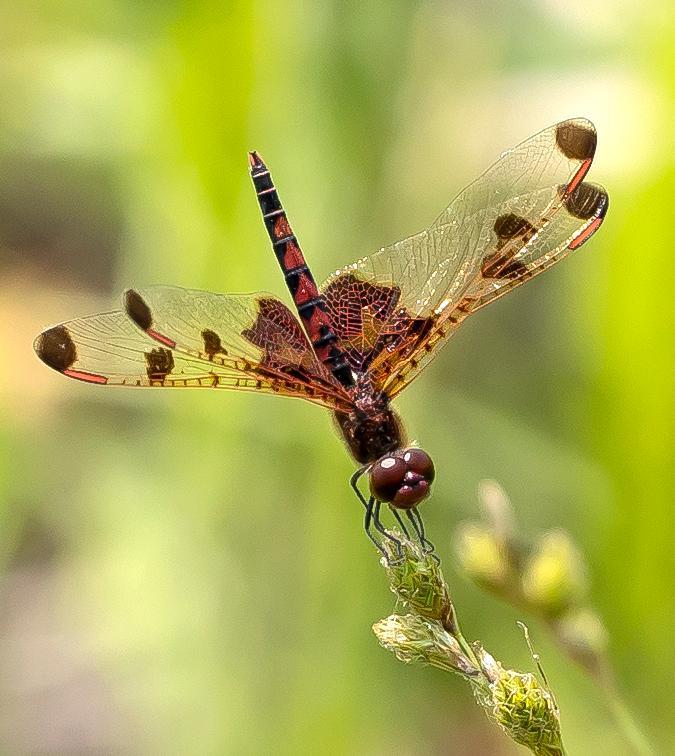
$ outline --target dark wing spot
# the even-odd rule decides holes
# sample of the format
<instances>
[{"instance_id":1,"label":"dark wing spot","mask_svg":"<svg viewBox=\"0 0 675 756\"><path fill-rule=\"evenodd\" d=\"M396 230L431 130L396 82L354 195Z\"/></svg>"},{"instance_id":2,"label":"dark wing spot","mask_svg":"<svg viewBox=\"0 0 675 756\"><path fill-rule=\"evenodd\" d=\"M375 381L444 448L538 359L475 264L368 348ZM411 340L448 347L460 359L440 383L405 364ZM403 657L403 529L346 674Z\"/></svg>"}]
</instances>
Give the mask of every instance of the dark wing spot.
<instances>
[{"instance_id":1,"label":"dark wing spot","mask_svg":"<svg viewBox=\"0 0 675 756\"><path fill-rule=\"evenodd\" d=\"M494 230L498 239L496 252L485 256L481 269L482 276L486 278L511 278L523 276L527 271L527 267L521 262L513 259L521 247L528 243L538 230L526 219L511 212L498 217L494 224ZM514 240L517 244L507 243Z\"/></svg>"},{"instance_id":2,"label":"dark wing spot","mask_svg":"<svg viewBox=\"0 0 675 756\"><path fill-rule=\"evenodd\" d=\"M207 329L202 331L202 336L205 352L211 357L218 353L227 355L226 350L222 347L221 340L218 334L211 330Z\"/></svg>"},{"instance_id":3,"label":"dark wing spot","mask_svg":"<svg viewBox=\"0 0 675 756\"><path fill-rule=\"evenodd\" d=\"M62 372L70 368L77 359L76 347L68 330L65 325L58 325L40 334L37 338L34 345L37 356L50 367L58 371Z\"/></svg>"},{"instance_id":4,"label":"dark wing spot","mask_svg":"<svg viewBox=\"0 0 675 756\"><path fill-rule=\"evenodd\" d=\"M143 330L147 330L151 327L153 320L151 311L146 302L141 297L138 292L132 289L128 289L124 294L123 300L125 309L128 315L133 321L137 325Z\"/></svg>"},{"instance_id":5,"label":"dark wing spot","mask_svg":"<svg viewBox=\"0 0 675 756\"><path fill-rule=\"evenodd\" d=\"M556 134L556 142L558 147L565 156L573 160L586 160L592 158L596 149L597 137L595 130L589 127L573 121L566 121L557 125Z\"/></svg>"},{"instance_id":6,"label":"dark wing spot","mask_svg":"<svg viewBox=\"0 0 675 756\"><path fill-rule=\"evenodd\" d=\"M432 331L438 318L432 317L426 318L418 318L410 319L406 334L406 338L413 336L419 341L425 339Z\"/></svg>"},{"instance_id":7,"label":"dark wing spot","mask_svg":"<svg viewBox=\"0 0 675 756\"><path fill-rule=\"evenodd\" d=\"M501 240L505 240L534 233L535 229L529 221L522 217L512 213L508 213L498 217L494 224L494 230L497 236Z\"/></svg>"},{"instance_id":8,"label":"dark wing spot","mask_svg":"<svg viewBox=\"0 0 675 756\"><path fill-rule=\"evenodd\" d=\"M503 279L518 279L523 278L528 274L529 270L526 264L518 260L512 260L499 270L497 277Z\"/></svg>"},{"instance_id":9,"label":"dark wing spot","mask_svg":"<svg viewBox=\"0 0 675 756\"><path fill-rule=\"evenodd\" d=\"M608 196L605 190L598 185L587 182L582 182L564 200L566 208L571 215L583 220L587 220L594 216L603 217L606 213L608 206ZM559 188L564 197L565 188L564 186Z\"/></svg>"},{"instance_id":10,"label":"dark wing spot","mask_svg":"<svg viewBox=\"0 0 675 756\"><path fill-rule=\"evenodd\" d=\"M172 350L160 347L145 352L145 356L147 368L147 375L152 380L164 380L169 373L171 373L174 367L174 360Z\"/></svg>"}]
</instances>

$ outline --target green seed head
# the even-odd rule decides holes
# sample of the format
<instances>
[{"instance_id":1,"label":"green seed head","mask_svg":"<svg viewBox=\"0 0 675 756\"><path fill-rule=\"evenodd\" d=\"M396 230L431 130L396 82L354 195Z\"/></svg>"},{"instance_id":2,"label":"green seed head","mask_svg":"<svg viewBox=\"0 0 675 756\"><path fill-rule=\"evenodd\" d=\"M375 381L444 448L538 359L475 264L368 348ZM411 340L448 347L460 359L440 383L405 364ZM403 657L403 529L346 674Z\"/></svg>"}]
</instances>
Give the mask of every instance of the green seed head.
<instances>
[{"instance_id":1,"label":"green seed head","mask_svg":"<svg viewBox=\"0 0 675 756\"><path fill-rule=\"evenodd\" d=\"M487 686L474 686L477 700L485 709L490 717L515 741L528 747L533 753L543 756L559 756L564 753L560 732L559 711L554 698L550 691L541 686L533 674L507 670L480 646L476 644L474 650L484 673L489 682Z\"/></svg>"}]
</instances>

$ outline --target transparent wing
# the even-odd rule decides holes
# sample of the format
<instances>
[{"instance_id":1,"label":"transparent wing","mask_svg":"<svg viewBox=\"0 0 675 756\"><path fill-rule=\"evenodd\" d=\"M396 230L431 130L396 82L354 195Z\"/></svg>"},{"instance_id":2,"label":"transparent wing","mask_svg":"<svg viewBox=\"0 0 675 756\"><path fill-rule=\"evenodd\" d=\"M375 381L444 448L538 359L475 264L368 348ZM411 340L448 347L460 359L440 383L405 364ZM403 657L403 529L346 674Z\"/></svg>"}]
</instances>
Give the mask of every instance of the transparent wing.
<instances>
[{"instance_id":1,"label":"transparent wing","mask_svg":"<svg viewBox=\"0 0 675 756\"><path fill-rule=\"evenodd\" d=\"M449 332L448 328L440 338L438 328L467 307L467 296L488 281L480 292L481 306L525 279L546 268L542 261L561 259L559 248L566 249L570 243L567 232L582 234L591 221L574 215L590 211L581 201L588 198L582 181L590 167L596 147L596 132L590 121L574 118L545 129L503 155L483 175L461 192L429 229L383 249L332 274L322 287L337 334L345 344L354 370L378 369L379 385L391 385L386 370L396 374L398 361L407 359L423 344L428 359ZM554 223L561 210L566 217L564 223Z\"/></svg>"},{"instance_id":2,"label":"transparent wing","mask_svg":"<svg viewBox=\"0 0 675 756\"><path fill-rule=\"evenodd\" d=\"M318 360L300 324L288 307L272 294L236 295L214 293L169 286L153 286L142 289L126 291L123 298L125 310L132 321L149 336L160 343L188 356L239 371L245 371L254 364L257 371L284 378L292 378L295 382L322 388L324 392L334 394L337 399L348 401L348 396L340 385Z\"/></svg>"},{"instance_id":3,"label":"transparent wing","mask_svg":"<svg viewBox=\"0 0 675 756\"><path fill-rule=\"evenodd\" d=\"M417 334L410 331L391 351L380 354L371 367L376 382L391 397L395 396L416 377L469 315L552 266L588 240L602 224L609 203L606 191L598 185L582 182L566 199L561 209L535 232L523 247L505 244L486 256L458 302L446 305L442 303L429 316L423 329L417 328Z\"/></svg>"},{"instance_id":4,"label":"transparent wing","mask_svg":"<svg viewBox=\"0 0 675 756\"><path fill-rule=\"evenodd\" d=\"M46 330L35 339L34 347L38 357L50 367L71 378L97 384L141 387L222 388L300 397L333 409L340 405L336 397L322 388L285 374L274 371L251 359L244 362L236 360L221 364L182 354L169 346L155 343L133 324L125 312L115 311L75 319Z\"/></svg>"}]
</instances>

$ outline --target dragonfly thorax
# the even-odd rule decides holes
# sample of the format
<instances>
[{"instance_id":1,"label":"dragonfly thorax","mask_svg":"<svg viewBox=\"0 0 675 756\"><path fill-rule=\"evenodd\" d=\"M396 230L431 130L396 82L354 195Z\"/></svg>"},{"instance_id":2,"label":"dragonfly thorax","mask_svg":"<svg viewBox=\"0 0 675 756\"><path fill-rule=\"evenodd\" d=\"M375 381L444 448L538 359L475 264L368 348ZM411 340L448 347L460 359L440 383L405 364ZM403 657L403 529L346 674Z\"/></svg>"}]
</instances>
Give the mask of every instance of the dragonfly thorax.
<instances>
[{"instance_id":1,"label":"dragonfly thorax","mask_svg":"<svg viewBox=\"0 0 675 756\"><path fill-rule=\"evenodd\" d=\"M388 397L384 392L376 390L369 375L360 374L352 394L352 408L350 412L336 412L335 417L339 428L355 460L364 464L373 463L385 454L399 448L403 441L403 430L399 419L390 406Z\"/></svg>"},{"instance_id":2,"label":"dragonfly thorax","mask_svg":"<svg viewBox=\"0 0 675 756\"><path fill-rule=\"evenodd\" d=\"M402 431L399 419L389 407L384 407L367 414L357 410L347 413L335 413L336 420L342 434L355 460L361 463L365 464L374 462L387 453L400 447Z\"/></svg>"}]
</instances>

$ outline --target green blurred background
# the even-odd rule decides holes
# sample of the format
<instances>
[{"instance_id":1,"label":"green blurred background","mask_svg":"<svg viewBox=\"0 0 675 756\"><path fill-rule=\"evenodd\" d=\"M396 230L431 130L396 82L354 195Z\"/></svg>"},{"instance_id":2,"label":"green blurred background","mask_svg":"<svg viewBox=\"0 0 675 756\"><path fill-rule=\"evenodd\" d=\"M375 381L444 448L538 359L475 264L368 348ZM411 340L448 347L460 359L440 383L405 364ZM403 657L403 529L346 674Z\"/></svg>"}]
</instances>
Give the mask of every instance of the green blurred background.
<instances>
[{"instance_id":1,"label":"green blurred background","mask_svg":"<svg viewBox=\"0 0 675 756\"><path fill-rule=\"evenodd\" d=\"M508 147L557 120L584 115L596 123L600 142L591 178L608 186L612 205L602 231L577 255L474 317L398 404L410 431L434 457L439 474L434 497L425 507L427 527L443 558L465 631L515 669L533 668L513 610L483 595L452 568L451 539L458 522L476 514L476 486L482 477L495 477L508 491L527 532L558 526L568 529L587 555L594 584L593 600L607 622L620 687L660 754L675 749L672 469L671 336L672 205L675 194L675 13L669 0L453 2L261 2L89 0L4 0L0 6L0 327L2 331L0 498L0 749L4 753L149 753L512 754L519 751L484 718L463 681L428 668L404 667L378 646L369 625L389 613L393 602L346 482L353 468L324 411L301 402L223 392L155 392L106 390L66 380L41 365L31 350L33 336L49 324L117 305L119 291L129 285L165 283L222 291L271 290L287 296L262 225L247 171L246 150L255 148L265 155L316 277L429 224L452 197ZM571 753L628 753L598 692L557 650L537 621L530 621L533 637L561 706L564 737Z\"/></svg>"}]
</instances>

